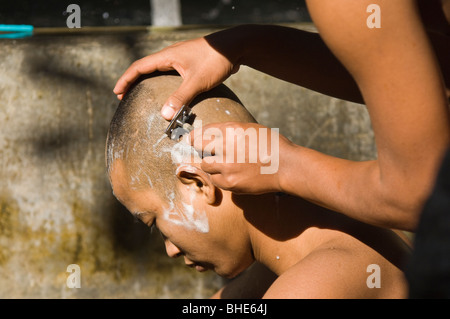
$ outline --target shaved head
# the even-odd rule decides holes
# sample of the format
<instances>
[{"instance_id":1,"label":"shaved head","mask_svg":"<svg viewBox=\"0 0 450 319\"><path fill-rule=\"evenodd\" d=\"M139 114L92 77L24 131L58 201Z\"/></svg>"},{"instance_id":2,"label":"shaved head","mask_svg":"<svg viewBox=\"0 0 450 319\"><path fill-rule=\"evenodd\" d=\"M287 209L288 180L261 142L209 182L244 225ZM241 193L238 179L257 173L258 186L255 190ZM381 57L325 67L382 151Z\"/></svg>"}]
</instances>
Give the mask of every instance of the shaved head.
<instances>
[{"instance_id":1,"label":"shaved head","mask_svg":"<svg viewBox=\"0 0 450 319\"><path fill-rule=\"evenodd\" d=\"M179 155L189 153L195 154L195 150L184 142L174 141L168 138L164 131L169 123L159 114L165 101L182 84L182 78L177 75L159 74L140 79L128 92L121 101L112 120L108 134L106 148L106 157L108 174L114 169L114 163L118 158L125 164L126 172L129 178L128 182L131 187L137 189L151 187L163 197L173 196L177 180L175 172L180 160ZM237 122L256 122L232 91L223 84L209 91L201 94L190 104L194 120L193 126L197 127L211 123L232 121Z\"/></svg>"}]
</instances>

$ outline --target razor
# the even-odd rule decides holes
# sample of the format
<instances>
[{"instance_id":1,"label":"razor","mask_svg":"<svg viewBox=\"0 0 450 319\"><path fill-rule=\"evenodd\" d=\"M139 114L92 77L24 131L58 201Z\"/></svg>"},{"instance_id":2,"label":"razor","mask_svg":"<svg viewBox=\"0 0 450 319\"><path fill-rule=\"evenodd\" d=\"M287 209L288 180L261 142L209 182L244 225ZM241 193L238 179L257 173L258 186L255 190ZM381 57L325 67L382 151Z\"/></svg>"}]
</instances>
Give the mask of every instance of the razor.
<instances>
[{"instance_id":1,"label":"razor","mask_svg":"<svg viewBox=\"0 0 450 319\"><path fill-rule=\"evenodd\" d=\"M193 128L189 122L191 119L190 109L187 105L183 105L182 107L176 114L170 122L168 126L165 131L169 138L173 140L179 140L181 136L182 136L190 132Z\"/></svg>"}]
</instances>

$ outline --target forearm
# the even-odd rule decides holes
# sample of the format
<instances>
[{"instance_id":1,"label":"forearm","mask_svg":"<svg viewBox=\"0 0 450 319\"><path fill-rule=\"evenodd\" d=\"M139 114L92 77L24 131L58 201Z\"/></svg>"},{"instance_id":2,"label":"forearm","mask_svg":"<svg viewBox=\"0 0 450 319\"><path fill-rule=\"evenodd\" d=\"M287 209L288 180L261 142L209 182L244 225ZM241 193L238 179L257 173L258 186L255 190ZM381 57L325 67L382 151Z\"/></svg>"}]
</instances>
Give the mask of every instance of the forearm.
<instances>
[{"instance_id":1,"label":"forearm","mask_svg":"<svg viewBox=\"0 0 450 319\"><path fill-rule=\"evenodd\" d=\"M245 65L272 76L330 96L358 103L364 103L361 93L355 81L347 70L328 48L318 33L309 32L298 29L273 25L243 25L214 33L205 37L211 46L235 63ZM450 51L450 37L434 32L428 32L429 39L437 55L448 93L450 90L450 63L448 58Z\"/></svg>"},{"instance_id":2,"label":"forearm","mask_svg":"<svg viewBox=\"0 0 450 319\"><path fill-rule=\"evenodd\" d=\"M383 27L375 30L366 27L363 13L366 12L366 4L357 0L346 0L338 3L331 0L307 1L309 11L324 41L355 79L364 97L376 139L378 159L371 162L355 162L338 159L299 147L295 151L298 162L286 165L302 179L296 185L293 180L285 186L288 191L360 220L381 226L413 230L416 224L423 205L431 190L444 151L450 140L448 102L446 101L441 69L428 36L425 31L412 1L399 1L377 0L377 4L390 14L383 14ZM331 19L347 22L343 23L330 23Z\"/></svg>"},{"instance_id":3,"label":"forearm","mask_svg":"<svg viewBox=\"0 0 450 319\"><path fill-rule=\"evenodd\" d=\"M303 147L294 144L280 156L280 184L281 190L292 195L299 196L314 203L367 223L380 226L412 231L416 226L423 204L427 197L434 178L431 174L424 174L417 170L404 170L397 167L391 167L379 160L359 162L342 159L331 156Z\"/></svg>"},{"instance_id":4,"label":"forearm","mask_svg":"<svg viewBox=\"0 0 450 319\"><path fill-rule=\"evenodd\" d=\"M324 94L358 103L364 103L355 81L348 72L329 50L318 34L288 27L269 25L243 25L214 33L205 37L210 45L225 56L233 63L245 65L272 76Z\"/></svg>"}]
</instances>

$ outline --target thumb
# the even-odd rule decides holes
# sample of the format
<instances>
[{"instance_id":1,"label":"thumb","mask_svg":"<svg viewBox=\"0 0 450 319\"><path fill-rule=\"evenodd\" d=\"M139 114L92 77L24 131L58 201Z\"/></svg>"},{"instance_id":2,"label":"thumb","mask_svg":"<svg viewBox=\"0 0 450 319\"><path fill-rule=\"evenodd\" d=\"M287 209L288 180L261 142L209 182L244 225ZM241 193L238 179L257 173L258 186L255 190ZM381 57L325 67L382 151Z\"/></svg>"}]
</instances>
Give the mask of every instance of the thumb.
<instances>
[{"instance_id":1,"label":"thumb","mask_svg":"<svg viewBox=\"0 0 450 319\"><path fill-rule=\"evenodd\" d=\"M201 92L201 90L189 84L189 81L184 80L180 86L168 99L164 105L161 111L161 115L167 120L171 120L175 115L182 107L184 105L188 105L195 97L195 96Z\"/></svg>"}]
</instances>

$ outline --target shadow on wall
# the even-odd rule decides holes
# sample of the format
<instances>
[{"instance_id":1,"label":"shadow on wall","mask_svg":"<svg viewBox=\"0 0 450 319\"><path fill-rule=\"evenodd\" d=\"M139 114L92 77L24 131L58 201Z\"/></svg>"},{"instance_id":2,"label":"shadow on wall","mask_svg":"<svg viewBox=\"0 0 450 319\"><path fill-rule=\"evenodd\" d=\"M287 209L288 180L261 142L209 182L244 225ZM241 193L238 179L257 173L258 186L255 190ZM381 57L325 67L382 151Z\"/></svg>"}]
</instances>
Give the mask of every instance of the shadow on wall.
<instances>
[{"instance_id":1,"label":"shadow on wall","mask_svg":"<svg viewBox=\"0 0 450 319\"><path fill-rule=\"evenodd\" d=\"M38 166L57 165L61 172L68 171L87 178L91 178L94 185L94 190L108 189L108 185L104 185L104 161L101 157L105 143L109 122L103 115L114 112L113 106L106 110L101 110L104 106L102 102L106 92L110 93L112 87L109 79L101 74L90 76L94 68L81 60L69 59L58 51L50 50L39 51L31 50L25 53L22 72L30 79L36 79L36 89L43 93L38 98L47 101L45 108L39 110L47 115L48 123L30 120L29 125L26 130L30 132L29 139L21 142L32 146L31 157L36 158ZM110 225L110 233L114 246L134 253L149 248L150 233L145 225L140 225L116 199L112 197L112 204L107 213L105 223ZM137 59L141 55L133 45L135 41L131 36L120 37L119 42L125 46L132 59ZM53 38L39 38L39 42L34 43L40 47L51 47L54 42ZM86 168L96 168L97 175L87 176ZM63 184L68 185L73 181L69 180L68 175L61 174ZM100 210L105 206L101 200L94 205ZM89 206L83 204L82 199L78 198L78 207ZM118 101L110 98L110 106L117 105ZM55 96L63 103L57 103Z\"/></svg>"},{"instance_id":2,"label":"shadow on wall","mask_svg":"<svg viewBox=\"0 0 450 319\"><path fill-rule=\"evenodd\" d=\"M132 61L143 56L143 33L135 36L121 36L39 37L18 41L3 41L0 51L0 67L5 71L0 77L0 97L4 102L0 118L0 151L2 162L0 178L4 182L0 187L1 200L0 231L0 298L69 298L73 297L100 298L109 297L140 298L207 297L221 286L215 275L209 274L201 277L166 255L161 236L133 218L123 206L113 197L106 172L104 151L107 131L118 102L112 90L118 77ZM71 264L79 264L81 271L82 289L70 289L66 286L67 268Z\"/></svg>"}]
</instances>

